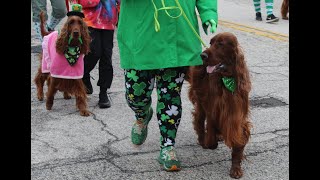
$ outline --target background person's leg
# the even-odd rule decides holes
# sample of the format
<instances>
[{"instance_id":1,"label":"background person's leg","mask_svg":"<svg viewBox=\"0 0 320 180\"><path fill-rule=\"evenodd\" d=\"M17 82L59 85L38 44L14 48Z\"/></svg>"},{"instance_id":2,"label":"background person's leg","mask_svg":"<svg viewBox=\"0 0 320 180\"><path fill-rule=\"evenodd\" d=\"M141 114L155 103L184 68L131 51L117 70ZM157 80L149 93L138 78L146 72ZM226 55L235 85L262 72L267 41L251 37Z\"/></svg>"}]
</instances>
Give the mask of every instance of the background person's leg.
<instances>
[{"instance_id":1,"label":"background person's leg","mask_svg":"<svg viewBox=\"0 0 320 180\"><path fill-rule=\"evenodd\" d=\"M96 29L89 27L90 36L92 40L90 44L90 51L84 58L84 74L82 79L86 87L87 94L92 94L93 92L92 83L91 85L90 76L90 72L93 70L101 56L102 52L101 51L102 47L101 42L101 32L97 29Z\"/></svg>"},{"instance_id":2,"label":"background person's leg","mask_svg":"<svg viewBox=\"0 0 320 180\"><path fill-rule=\"evenodd\" d=\"M261 0L253 0L255 10L256 14L256 20L261 21L262 21L261 10Z\"/></svg>"},{"instance_id":3,"label":"background person's leg","mask_svg":"<svg viewBox=\"0 0 320 180\"><path fill-rule=\"evenodd\" d=\"M48 22L47 25L48 30L54 30L54 29L59 23L66 15L67 11L66 3L65 0L51 0L52 9L52 13L51 14Z\"/></svg>"},{"instance_id":4,"label":"background person's leg","mask_svg":"<svg viewBox=\"0 0 320 180\"><path fill-rule=\"evenodd\" d=\"M111 106L110 102L107 95L107 89L111 87L112 82L113 78L112 54L113 46L114 30L101 30L102 37L101 41L102 45L102 52L101 57L99 63L99 79L97 85L100 86L99 100L99 104L100 108L107 108Z\"/></svg>"},{"instance_id":5,"label":"background person's leg","mask_svg":"<svg viewBox=\"0 0 320 180\"><path fill-rule=\"evenodd\" d=\"M274 6L273 0L265 0L267 15L267 17L266 22L270 23L271 22L275 22L279 21L279 18L275 16L274 17L273 10L273 4Z\"/></svg>"},{"instance_id":6,"label":"background person's leg","mask_svg":"<svg viewBox=\"0 0 320 180\"><path fill-rule=\"evenodd\" d=\"M36 33L36 39L37 39L42 42L42 38L40 28L40 12L43 11L45 12L45 19L47 19L48 18L46 6L47 6L47 1L45 0L32 0L31 2L32 8L32 12L33 28Z\"/></svg>"}]
</instances>

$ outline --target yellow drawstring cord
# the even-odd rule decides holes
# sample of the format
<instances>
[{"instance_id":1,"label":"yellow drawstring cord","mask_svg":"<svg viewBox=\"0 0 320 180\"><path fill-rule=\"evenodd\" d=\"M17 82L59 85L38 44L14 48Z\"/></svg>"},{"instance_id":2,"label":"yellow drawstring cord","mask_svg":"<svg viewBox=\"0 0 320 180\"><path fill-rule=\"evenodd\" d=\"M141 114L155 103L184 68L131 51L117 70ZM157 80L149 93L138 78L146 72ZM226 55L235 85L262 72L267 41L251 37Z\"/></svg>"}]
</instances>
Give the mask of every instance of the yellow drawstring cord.
<instances>
[{"instance_id":1,"label":"yellow drawstring cord","mask_svg":"<svg viewBox=\"0 0 320 180\"><path fill-rule=\"evenodd\" d=\"M165 12L169 17L173 18L177 18L183 15L183 16L187 22L191 29L194 33L196 36L200 41L205 48L207 48L207 47L197 32L192 25L190 21L183 10L179 2L179 0L175 0L177 6L172 6L166 7L164 1L165 0L161 0L162 6L161 8L157 9L156 4L155 6L154 0L152 0L153 5L155 10L154 14L155 24L155 31L158 32L160 31L160 24L158 20L158 11L163 10L165 10ZM180 14L176 16L173 16L169 14L167 10L171 10L172 9L178 9L180 10Z\"/></svg>"}]
</instances>

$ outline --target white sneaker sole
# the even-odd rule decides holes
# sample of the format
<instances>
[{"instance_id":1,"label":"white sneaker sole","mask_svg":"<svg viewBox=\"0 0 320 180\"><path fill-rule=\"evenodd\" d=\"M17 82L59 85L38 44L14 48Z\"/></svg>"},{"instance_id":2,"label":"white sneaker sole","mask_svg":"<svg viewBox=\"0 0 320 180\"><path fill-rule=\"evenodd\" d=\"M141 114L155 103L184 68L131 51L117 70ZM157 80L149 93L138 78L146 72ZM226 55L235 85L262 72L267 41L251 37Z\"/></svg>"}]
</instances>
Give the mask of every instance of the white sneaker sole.
<instances>
[{"instance_id":1,"label":"white sneaker sole","mask_svg":"<svg viewBox=\"0 0 320 180\"><path fill-rule=\"evenodd\" d=\"M276 19L266 20L267 23L275 22L278 22L279 20L279 18L274 18Z\"/></svg>"}]
</instances>

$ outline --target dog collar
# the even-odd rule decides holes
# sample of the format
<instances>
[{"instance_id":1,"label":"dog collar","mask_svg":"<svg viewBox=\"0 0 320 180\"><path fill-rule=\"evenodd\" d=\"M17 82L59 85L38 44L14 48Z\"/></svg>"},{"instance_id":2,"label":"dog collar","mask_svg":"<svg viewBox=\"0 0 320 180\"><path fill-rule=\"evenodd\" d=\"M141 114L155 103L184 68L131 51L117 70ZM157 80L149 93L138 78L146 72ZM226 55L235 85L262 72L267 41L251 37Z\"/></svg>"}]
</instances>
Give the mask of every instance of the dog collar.
<instances>
[{"instance_id":1,"label":"dog collar","mask_svg":"<svg viewBox=\"0 0 320 180\"><path fill-rule=\"evenodd\" d=\"M80 55L80 47L78 46L68 46L68 47L65 51L64 55L70 65L73 66L77 61Z\"/></svg>"},{"instance_id":2,"label":"dog collar","mask_svg":"<svg viewBox=\"0 0 320 180\"><path fill-rule=\"evenodd\" d=\"M222 77L222 80L224 85L227 89L233 93L235 89L236 85L235 79L232 77Z\"/></svg>"}]
</instances>

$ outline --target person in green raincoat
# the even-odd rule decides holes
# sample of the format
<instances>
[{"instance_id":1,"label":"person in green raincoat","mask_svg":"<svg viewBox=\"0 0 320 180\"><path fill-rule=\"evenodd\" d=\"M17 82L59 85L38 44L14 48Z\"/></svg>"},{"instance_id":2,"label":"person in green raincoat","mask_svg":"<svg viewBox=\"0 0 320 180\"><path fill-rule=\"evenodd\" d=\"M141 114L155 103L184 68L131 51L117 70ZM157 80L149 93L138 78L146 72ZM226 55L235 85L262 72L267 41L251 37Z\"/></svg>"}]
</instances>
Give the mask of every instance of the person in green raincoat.
<instances>
[{"instance_id":1,"label":"person in green raincoat","mask_svg":"<svg viewBox=\"0 0 320 180\"><path fill-rule=\"evenodd\" d=\"M217 0L121 0L120 13L117 36L120 55L120 66L124 69L126 93L125 94L128 105L135 112L135 120L131 132L131 140L134 145L142 145L147 138L148 124L152 117L153 113L151 96L154 85L156 85L158 98L156 111L160 132L160 153L158 159L159 163L163 165L164 169L168 171L176 171L181 169L181 164L177 157L176 152L174 148L176 135L181 118L182 110L181 99L180 94L186 71L186 67L190 66L201 65L202 61L200 57L202 50L199 34L199 27L196 9L199 13L203 29L206 33L209 26L212 34L216 31L218 19L217 8Z\"/></svg>"}]
</instances>

